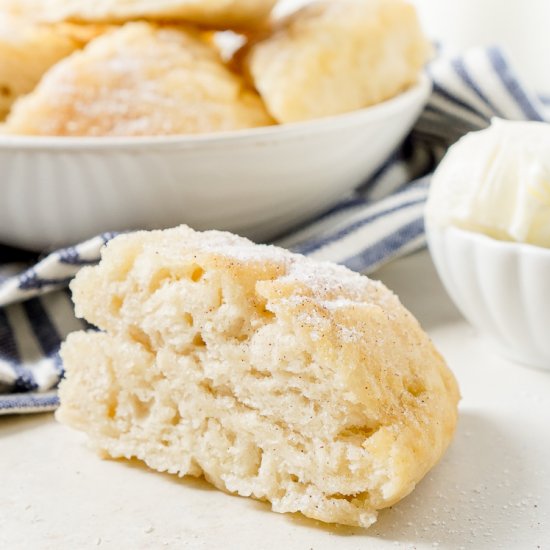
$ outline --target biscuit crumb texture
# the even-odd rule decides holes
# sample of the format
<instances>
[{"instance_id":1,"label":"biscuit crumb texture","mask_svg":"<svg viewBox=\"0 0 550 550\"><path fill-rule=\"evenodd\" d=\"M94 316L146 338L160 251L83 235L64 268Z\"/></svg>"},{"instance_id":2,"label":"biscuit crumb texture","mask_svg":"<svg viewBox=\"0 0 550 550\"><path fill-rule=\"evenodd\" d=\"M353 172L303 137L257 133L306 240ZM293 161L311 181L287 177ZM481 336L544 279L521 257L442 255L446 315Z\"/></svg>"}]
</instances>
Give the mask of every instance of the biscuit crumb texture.
<instances>
[{"instance_id":1,"label":"biscuit crumb texture","mask_svg":"<svg viewBox=\"0 0 550 550\"><path fill-rule=\"evenodd\" d=\"M416 82L423 66L430 54L431 48L421 29L413 6L402 0L318 0L274 24L271 34L259 36L254 43L239 54L240 61L262 96L271 115L280 123L314 119L349 112L379 103L400 93Z\"/></svg>"},{"instance_id":2,"label":"biscuit crumb texture","mask_svg":"<svg viewBox=\"0 0 550 550\"><path fill-rule=\"evenodd\" d=\"M368 528L376 519L377 511L402 499L440 458L452 439L457 416L458 391L455 379L418 323L385 286L338 265L317 262L272 246L259 246L234 235L214 231L199 233L184 226L169 230L134 233L117 237L104 248L100 266L83 268L71 285L77 313L104 331L72 333L61 349L66 375L60 387L59 421L87 433L94 447L106 457L138 458L157 471L204 477L221 490L270 502L275 512L298 512L318 520Z\"/></svg>"},{"instance_id":3,"label":"biscuit crumb texture","mask_svg":"<svg viewBox=\"0 0 550 550\"><path fill-rule=\"evenodd\" d=\"M216 50L202 39L201 34L189 27L161 27L144 22L127 24L94 40L84 49L59 62L46 73L35 90L15 104L3 130L9 134L64 136L144 136L194 134L233 130L268 125L273 123L257 93L246 86L242 78L228 69L221 60Z\"/></svg>"}]
</instances>

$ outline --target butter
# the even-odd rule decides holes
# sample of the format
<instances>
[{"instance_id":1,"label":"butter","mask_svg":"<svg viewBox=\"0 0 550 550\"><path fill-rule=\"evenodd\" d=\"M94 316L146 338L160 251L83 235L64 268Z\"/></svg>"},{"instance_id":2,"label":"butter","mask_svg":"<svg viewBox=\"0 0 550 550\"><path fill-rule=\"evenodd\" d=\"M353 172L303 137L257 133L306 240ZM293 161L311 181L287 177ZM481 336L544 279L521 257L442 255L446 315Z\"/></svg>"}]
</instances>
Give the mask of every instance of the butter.
<instances>
[{"instance_id":1,"label":"butter","mask_svg":"<svg viewBox=\"0 0 550 550\"><path fill-rule=\"evenodd\" d=\"M442 227L453 226L485 234L498 239L526 243L550 248L550 124L537 122L507 121L495 119L488 129L468 134L451 147L433 176L426 211L427 223Z\"/></svg>"}]
</instances>

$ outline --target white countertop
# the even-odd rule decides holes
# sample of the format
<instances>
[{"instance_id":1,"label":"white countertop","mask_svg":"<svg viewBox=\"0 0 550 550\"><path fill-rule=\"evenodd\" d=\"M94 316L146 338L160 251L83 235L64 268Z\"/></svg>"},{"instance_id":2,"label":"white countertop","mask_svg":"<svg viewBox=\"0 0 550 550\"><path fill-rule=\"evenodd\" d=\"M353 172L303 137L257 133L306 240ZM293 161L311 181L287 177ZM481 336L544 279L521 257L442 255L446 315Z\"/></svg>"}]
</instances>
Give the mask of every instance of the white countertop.
<instances>
[{"instance_id":1,"label":"white countertop","mask_svg":"<svg viewBox=\"0 0 550 550\"><path fill-rule=\"evenodd\" d=\"M395 262L376 274L401 296L403 302L420 320L458 377L463 397L456 439L441 462L404 501L380 514L379 522L368 530L329 527L303 518L270 513L268 505L224 494L197 480L180 480L172 476L151 472L137 463L101 460L86 448L84 436L57 424L51 414L0 418L0 549L131 549L184 548L343 550L354 549L502 549L511 550L550 549L550 374L523 368L494 355L452 306L437 279L426 251Z\"/></svg>"}]
</instances>

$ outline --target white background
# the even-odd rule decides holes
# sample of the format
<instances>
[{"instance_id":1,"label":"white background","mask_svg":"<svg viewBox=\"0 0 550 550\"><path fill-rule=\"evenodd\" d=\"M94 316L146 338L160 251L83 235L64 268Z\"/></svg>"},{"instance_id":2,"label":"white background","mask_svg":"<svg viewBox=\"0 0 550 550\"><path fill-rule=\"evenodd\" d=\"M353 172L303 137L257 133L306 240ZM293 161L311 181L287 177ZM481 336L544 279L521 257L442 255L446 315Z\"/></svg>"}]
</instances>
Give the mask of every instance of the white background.
<instances>
[{"instance_id":1,"label":"white background","mask_svg":"<svg viewBox=\"0 0 550 550\"><path fill-rule=\"evenodd\" d=\"M514 67L528 85L538 92L550 93L550 0L410 0L417 6L422 23L429 36L439 42L443 47L456 52L475 46L500 45L510 57Z\"/></svg>"}]
</instances>

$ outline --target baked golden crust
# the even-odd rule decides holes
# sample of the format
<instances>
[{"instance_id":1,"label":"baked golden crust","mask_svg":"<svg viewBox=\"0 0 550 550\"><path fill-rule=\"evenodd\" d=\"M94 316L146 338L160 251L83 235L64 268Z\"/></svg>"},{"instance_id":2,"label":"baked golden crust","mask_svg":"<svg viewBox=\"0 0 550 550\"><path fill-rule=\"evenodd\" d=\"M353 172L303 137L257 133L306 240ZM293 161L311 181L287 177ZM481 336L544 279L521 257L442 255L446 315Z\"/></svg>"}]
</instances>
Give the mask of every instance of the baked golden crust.
<instances>
[{"instance_id":1,"label":"baked golden crust","mask_svg":"<svg viewBox=\"0 0 550 550\"><path fill-rule=\"evenodd\" d=\"M415 82L430 52L430 48L420 28L414 8L403 0L318 0L274 24L272 30L267 36L263 33L240 53L245 69L262 96L271 115L280 123L318 118L352 111L378 103L396 95Z\"/></svg>"},{"instance_id":2,"label":"baked golden crust","mask_svg":"<svg viewBox=\"0 0 550 550\"><path fill-rule=\"evenodd\" d=\"M122 23L131 20L171 20L184 21L212 28L241 28L254 27L267 17L276 0L106 0L0 0L0 9L10 9L41 20L55 22L68 20L72 21Z\"/></svg>"},{"instance_id":3,"label":"baked golden crust","mask_svg":"<svg viewBox=\"0 0 550 550\"><path fill-rule=\"evenodd\" d=\"M19 97L32 91L44 73L57 62L81 47L89 41L104 32L104 27L95 25L85 25L65 24L49 25L34 23L16 16L0 12L0 121L4 119L15 100Z\"/></svg>"},{"instance_id":4,"label":"baked golden crust","mask_svg":"<svg viewBox=\"0 0 550 550\"><path fill-rule=\"evenodd\" d=\"M160 27L146 23L129 23L91 42L83 51L75 53L52 68L44 77L34 92L19 101L13 108L3 130L8 133L30 135L73 136L143 136L204 133L268 125L272 123L259 96L246 87L242 79L223 64L216 51L202 40L196 31L182 27Z\"/></svg>"},{"instance_id":5,"label":"baked golden crust","mask_svg":"<svg viewBox=\"0 0 550 550\"><path fill-rule=\"evenodd\" d=\"M167 231L141 232L116 238L103 251L100 266L82 269L72 285L77 314L98 326L104 333L75 333L61 350L67 375L60 388L61 405L57 419L86 432L97 449L111 457L137 457L155 469L183 475L203 476L221 489L270 501L276 512L298 512L322 521L367 527L376 520L376 511L402 499L440 458L450 441L456 424L458 391L455 379L415 319L384 286L334 264L316 262L274 247L258 246L231 234L215 232L197 233L184 226Z\"/></svg>"}]
</instances>

